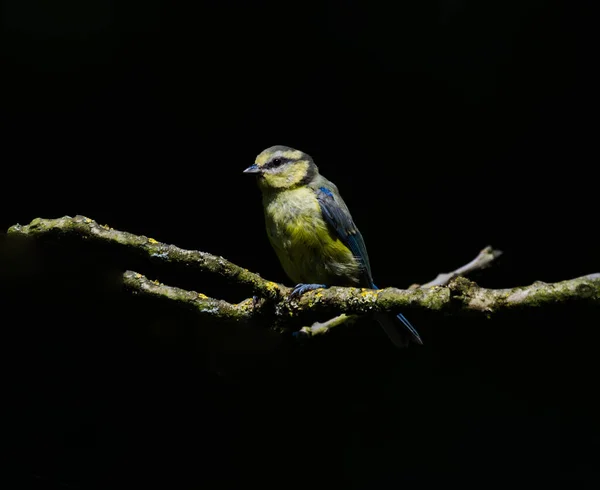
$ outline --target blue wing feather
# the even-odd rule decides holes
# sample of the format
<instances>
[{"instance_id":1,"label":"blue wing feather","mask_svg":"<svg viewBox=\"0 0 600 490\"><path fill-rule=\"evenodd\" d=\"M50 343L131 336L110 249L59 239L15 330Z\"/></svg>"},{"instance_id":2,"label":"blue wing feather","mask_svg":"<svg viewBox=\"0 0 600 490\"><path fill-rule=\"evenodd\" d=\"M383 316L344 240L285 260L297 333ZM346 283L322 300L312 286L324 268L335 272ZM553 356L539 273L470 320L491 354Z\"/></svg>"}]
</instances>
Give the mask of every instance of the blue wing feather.
<instances>
[{"instance_id":1,"label":"blue wing feather","mask_svg":"<svg viewBox=\"0 0 600 490\"><path fill-rule=\"evenodd\" d=\"M344 245L346 245L357 259L361 265L363 276L360 281L362 286L371 288L373 284L371 270L368 256L365 244L362 236L354 223L350 214L345 206L337 202L335 196L331 190L326 187L319 187L316 191L318 201L325 221L330 225Z\"/></svg>"},{"instance_id":2,"label":"blue wing feather","mask_svg":"<svg viewBox=\"0 0 600 490\"><path fill-rule=\"evenodd\" d=\"M374 289L378 289L373 282L369 260L365 244L362 236L353 221L349 212L344 204L336 201L336 197L332 191L326 187L322 186L316 189L317 197L324 219L332 228L342 242L346 245L361 264L362 276L360 281L362 286ZM408 344L406 331L397 329L392 320L399 321L410 333L412 340L421 345L422 341L416 330L401 312L395 318L384 314L377 315L377 319L388 335L396 345L402 347Z\"/></svg>"}]
</instances>

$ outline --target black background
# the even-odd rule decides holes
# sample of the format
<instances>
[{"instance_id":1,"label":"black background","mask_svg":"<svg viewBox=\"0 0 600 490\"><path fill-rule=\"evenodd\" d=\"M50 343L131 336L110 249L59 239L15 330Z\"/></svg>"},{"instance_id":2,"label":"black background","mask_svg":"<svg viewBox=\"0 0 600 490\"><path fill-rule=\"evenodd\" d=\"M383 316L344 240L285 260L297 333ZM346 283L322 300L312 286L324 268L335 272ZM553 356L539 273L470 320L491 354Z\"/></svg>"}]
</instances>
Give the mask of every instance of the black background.
<instances>
[{"instance_id":1,"label":"black background","mask_svg":"<svg viewBox=\"0 0 600 490\"><path fill-rule=\"evenodd\" d=\"M240 174L265 147L281 143L311 153L323 174L337 184L365 238L377 285L405 287L464 264L488 243L506 252L494 267L473 276L484 287L505 287L563 280L598 271L596 150L595 23L584 2L475 2L445 0L421 2L249 2L65 1L15 0L2 3L2 146L0 214L2 229L34 218L81 214L120 229L223 256L270 279L288 283L264 234L260 195L253 178ZM205 484L215 487L321 485L362 488L422 488L434 483L537 485L549 488L596 488L599 482L596 386L598 307L571 305L497 317L493 320L452 318L416 311L406 313L424 336L425 346L400 352L368 321L302 347L202 323L171 308L132 299L115 286L120 270L132 267L160 280L238 302L248 294L211 278L164 270L140 261L124 262L77 244L31 246L3 242L2 310L7 354L7 442L11 449L12 484L92 488L157 482L180 488Z\"/></svg>"}]
</instances>

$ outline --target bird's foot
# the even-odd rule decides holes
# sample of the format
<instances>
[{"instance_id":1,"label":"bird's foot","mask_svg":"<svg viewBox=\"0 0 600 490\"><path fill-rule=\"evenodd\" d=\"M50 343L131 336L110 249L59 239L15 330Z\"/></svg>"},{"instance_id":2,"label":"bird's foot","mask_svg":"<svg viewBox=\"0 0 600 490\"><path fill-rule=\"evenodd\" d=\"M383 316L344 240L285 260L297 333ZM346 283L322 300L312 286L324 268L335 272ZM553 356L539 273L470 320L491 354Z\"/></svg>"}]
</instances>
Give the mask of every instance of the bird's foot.
<instances>
[{"instance_id":1,"label":"bird's foot","mask_svg":"<svg viewBox=\"0 0 600 490\"><path fill-rule=\"evenodd\" d=\"M297 298L309 291L310 291L322 288L326 288L327 286L323 284L297 284L293 290L290 294L290 298Z\"/></svg>"}]
</instances>

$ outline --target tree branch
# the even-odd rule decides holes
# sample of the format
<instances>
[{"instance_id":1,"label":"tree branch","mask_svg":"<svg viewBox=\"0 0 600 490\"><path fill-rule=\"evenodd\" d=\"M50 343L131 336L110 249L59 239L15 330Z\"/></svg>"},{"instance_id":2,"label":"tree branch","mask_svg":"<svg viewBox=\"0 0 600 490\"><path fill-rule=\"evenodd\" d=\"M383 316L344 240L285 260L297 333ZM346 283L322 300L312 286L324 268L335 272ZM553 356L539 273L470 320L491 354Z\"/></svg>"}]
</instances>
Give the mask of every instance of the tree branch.
<instances>
[{"instance_id":1,"label":"tree branch","mask_svg":"<svg viewBox=\"0 0 600 490\"><path fill-rule=\"evenodd\" d=\"M600 304L600 273L550 284L538 282L528 286L503 289L486 289L463 277L463 275L489 265L501 253L488 246L471 262L451 273L438 275L436 279L424 285L405 290L390 288L378 290L336 287L311 291L296 299L289 298L290 288L267 280L223 259L204 252L185 250L174 246L160 243L153 239L115 230L82 216L55 219L35 219L27 226L15 225L8 230L9 234L33 237L70 235L83 240L91 239L121 247L133 248L148 257L166 262L183 264L203 272L215 273L233 282L247 286L254 294L265 300L249 298L237 304L211 298L199 293L161 284L133 271L124 272L123 278L125 287L135 294L171 301L193 309L201 316L217 320L250 323L268 313L271 320L269 327L280 331L297 331L296 323L309 315L339 315L329 321L302 328L298 333L302 336L312 336L324 333L334 327L355 319L357 315L368 315L381 312L395 312L418 308L438 312L491 315L497 312L525 308L534 308L570 301L588 301Z\"/></svg>"},{"instance_id":2,"label":"tree branch","mask_svg":"<svg viewBox=\"0 0 600 490\"><path fill-rule=\"evenodd\" d=\"M490 266L492 262L503 253L498 250L494 250L491 246L487 246L470 262L450 273L440 273L434 280L422 285L416 284L410 285L409 290L420 289L425 289L436 286L442 286L446 285L453 279ZM297 334L300 337L321 335L328 332L331 328L350 323L357 319L359 315L351 315L341 314L323 323L317 322L310 326L303 327Z\"/></svg>"},{"instance_id":3,"label":"tree branch","mask_svg":"<svg viewBox=\"0 0 600 490\"><path fill-rule=\"evenodd\" d=\"M377 290L358 288L331 287L308 292L298 299L285 298L273 304L262 303L258 307L251 297L236 305L210 298L202 294L169 286L150 280L138 273L127 271L124 275L125 285L135 293L151 297L167 299L195 309L200 315L215 319L245 323L251 322L260 309L268 309L273 316L272 328L281 331L295 330L294 323L289 320L301 319L308 314L338 315L330 320L302 328L299 333L303 336L312 336L324 334L332 328L356 319L360 315L420 308L443 313L468 314L481 314L489 317L496 312L526 308L535 308L577 300L587 300L600 303L600 273L554 283L537 282L528 286L503 289L485 289L463 277L456 278L446 287L438 286L426 289L403 290L392 288Z\"/></svg>"},{"instance_id":4,"label":"tree branch","mask_svg":"<svg viewBox=\"0 0 600 490\"><path fill-rule=\"evenodd\" d=\"M51 236L49 237L70 236L83 240L89 239L111 245L135 250L150 259L166 263L183 265L201 272L208 272L218 275L231 282L247 286L254 294L267 299L277 300L288 295L291 289L279 284L265 280L258 275L234 264L221 257L204 252L182 249L173 245L161 243L151 238L113 229L105 225L100 225L93 220L84 216L78 215L73 218L68 216L56 219L46 219L36 218L28 225L21 225L17 224L8 229L8 234L32 237Z\"/></svg>"},{"instance_id":5,"label":"tree branch","mask_svg":"<svg viewBox=\"0 0 600 490\"><path fill-rule=\"evenodd\" d=\"M233 321L241 323L248 323L253 317L254 311L252 297L237 304L233 304L226 301L211 298L203 294L165 285L156 281L152 281L143 275L133 271L126 271L123 275L124 286L134 294L157 299L167 300L194 309L200 316L225 321Z\"/></svg>"},{"instance_id":6,"label":"tree branch","mask_svg":"<svg viewBox=\"0 0 600 490\"><path fill-rule=\"evenodd\" d=\"M475 271L489 267L493 261L499 257L503 252L499 250L495 250L491 246L487 246L470 262L449 273L440 273L434 280L422 285L413 284L408 289L423 288L428 288L436 286L444 286L457 277L465 276Z\"/></svg>"}]
</instances>

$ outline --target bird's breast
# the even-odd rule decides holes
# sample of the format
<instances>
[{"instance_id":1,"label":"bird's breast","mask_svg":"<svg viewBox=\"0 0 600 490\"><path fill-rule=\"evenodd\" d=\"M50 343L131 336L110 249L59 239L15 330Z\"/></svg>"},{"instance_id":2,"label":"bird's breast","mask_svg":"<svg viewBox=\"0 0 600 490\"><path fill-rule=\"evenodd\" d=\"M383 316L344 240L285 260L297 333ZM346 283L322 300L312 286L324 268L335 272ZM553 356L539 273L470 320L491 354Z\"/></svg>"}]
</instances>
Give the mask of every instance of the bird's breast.
<instances>
[{"instance_id":1,"label":"bird's breast","mask_svg":"<svg viewBox=\"0 0 600 490\"><path fill-rule=\"evenodd\" d=\"M269 198L265 204L265 212L268 232L271 237L279 239L282 245L289 247L296 245L318 246L321 240L318 235L328 231L322 216L319 204L313 192L305 187L291 191L281 192Z\"/></svg>"},{"instance_id":2,"label":"bird's breast","mask_svg":"<svg viewBox=\"0 0 600 490\"><path fill-rule=\"evenodd\" d=\"M269 238L285 271L292 280L298 283L307 282L334 284L355 283L359 274L358 263L348 248L333 234L323 217L319 203L314 192L309 188L301 188L278 193L264 198L266 225Z\"/></svg>"}]
</instances>

